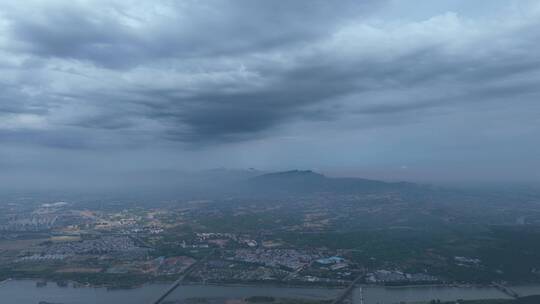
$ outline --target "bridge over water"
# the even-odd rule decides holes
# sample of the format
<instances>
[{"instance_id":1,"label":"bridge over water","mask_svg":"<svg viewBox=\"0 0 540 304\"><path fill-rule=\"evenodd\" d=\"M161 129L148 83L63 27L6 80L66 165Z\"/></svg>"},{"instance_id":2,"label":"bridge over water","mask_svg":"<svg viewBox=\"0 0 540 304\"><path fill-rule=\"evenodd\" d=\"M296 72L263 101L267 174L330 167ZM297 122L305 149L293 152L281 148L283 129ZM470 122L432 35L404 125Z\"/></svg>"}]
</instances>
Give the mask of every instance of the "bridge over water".
<instances>
[{"instance_id":1,"label":"bridge over water","mask_svg":"<svg viewBox=\"0 0 540 304\"><path fill-rule=\"evenodd\" d=\"M163 294L156 300L151 303L153 304L161 304L175 289L179 287L186 277L191 273L200 265L203 263L211 256L215 253L215 250L211 252L203 258L192 265L187 269L184 272Z\"/></svg>"}]
</instances>

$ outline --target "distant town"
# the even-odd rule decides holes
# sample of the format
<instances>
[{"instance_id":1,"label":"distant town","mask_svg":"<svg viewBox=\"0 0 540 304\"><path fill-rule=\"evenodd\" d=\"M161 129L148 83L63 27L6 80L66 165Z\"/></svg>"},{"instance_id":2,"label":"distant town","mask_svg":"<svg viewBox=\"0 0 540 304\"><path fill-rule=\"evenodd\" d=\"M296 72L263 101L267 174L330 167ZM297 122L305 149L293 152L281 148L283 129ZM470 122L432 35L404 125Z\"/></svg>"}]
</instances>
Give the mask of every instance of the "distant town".
<instances>
[{"instance_id":1,"label":"distant town","mask_svg":"<svg viewBox=\"0 0 540 304\"><path fill-rule=\"evenodd\" d=\"M529 209L537 200L523 198L523 202L512 209L498 208L499 202L493 201L489 213L476 206L486 200L483 195L459 194L457 204L455 194L429 190L428 198L407 188L385 189L376 191L351 193L325 192L274 197L258 196L241 196L224 199L187 199L149 204L133 202L116 202L103 209L101 203L87 200L43 201L39 198L11 196L0 207L0 274L1 278L28 278L60 282L72 281L84 285L115 287L132 287L146 282L173 281L185 274L184 283L211 284L272 284L345 287L356 279L365 284L388 285L457 284L491 284L495 282L540 282L540 251L535 251L540 235L533 224L540 220L540 216ZM525 243L519 239L525 235L530 240ZM466 204L467 216L462 213Z\"/></svg>"}]
</instances>

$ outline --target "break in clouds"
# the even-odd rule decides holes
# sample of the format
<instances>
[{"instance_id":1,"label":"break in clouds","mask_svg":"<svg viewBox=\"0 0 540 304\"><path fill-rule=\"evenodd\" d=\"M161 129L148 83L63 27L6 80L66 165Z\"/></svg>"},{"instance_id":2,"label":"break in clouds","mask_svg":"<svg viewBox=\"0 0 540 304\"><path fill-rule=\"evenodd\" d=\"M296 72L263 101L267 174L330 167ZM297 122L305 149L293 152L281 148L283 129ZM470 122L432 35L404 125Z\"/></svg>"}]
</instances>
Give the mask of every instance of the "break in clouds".
<instances>
[{"instance_id":1,"label":"break in clouds","mask_svg":"<svg viewBox=\"0 0 540 304\"><path fill-rule=\"evenodd\" d=\"M263 169L310 168L340 174L354 174L368 177L417 180L483 180L540 181L540 5L535 1L250 1L117 1L3 1L0 5L0 166L0 180L8 184L40 181L48 177L74 177L102 172L127 172L150 169L196 169L218 167L255 167Z\"/></svg>"}]
</instances>

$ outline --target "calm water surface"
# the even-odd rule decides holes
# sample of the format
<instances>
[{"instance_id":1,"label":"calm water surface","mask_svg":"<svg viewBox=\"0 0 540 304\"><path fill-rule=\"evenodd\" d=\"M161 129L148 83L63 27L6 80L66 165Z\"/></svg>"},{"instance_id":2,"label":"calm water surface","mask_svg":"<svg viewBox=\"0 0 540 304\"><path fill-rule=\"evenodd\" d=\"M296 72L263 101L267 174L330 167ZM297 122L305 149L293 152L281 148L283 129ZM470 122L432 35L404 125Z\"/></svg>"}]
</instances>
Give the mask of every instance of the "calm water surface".
<instances>
[{"instance_id":1,"label":"calm water surface","mask_svg":"<svg viewBox=\"0 0 540 304\"><path fill-rule=\"evenodd\" d=\"M139 288L118 290L108 290L104 288L81 287L75 288L70 285L69 287L59 287L54 283L49 282L46 287L36 287L36 282L31 280L13 280L3 283L0 287L0 303L5 304L37 304L41 301L45 301L54 303L73 304L116 304L130 303L137 304L150 303L152 299L157 299L158 295L169 285L166 284L153 284L145 285Z\"/></svg>"},{"instance_id":2,"label":"calm water surface","mask_svg":"<svg viewBox=\"0 0 540 304\"><path fill-rule=\"evenodd\" d=\"M0 304L37 304L41 301L68 304L141 304L152 303L162 292L168 288L169 284L147 284L139 288L123 290L108 290L104 288L80 287L59 287L54 283L49 283L44 287L36 287L36 282L32 280L13 280L0 284ZM507 298L509 297L494 288L486 287L412 287L392 288L372 286L363 287L365 304L394 304L403 301L414 303L436 299L449 301L460 299L484 299ZM268 296L313 299L334 299L341 291L337 289L309 288L296 288L257 286L214 286L189 285L180 287L169 296L167 300L177 300L195 297L242 298L250 296ZM540 285L525 285L511 287L521 295L540 294ZM360 304L360 290L354 290L353 294L354 304Z\"/></svg>"},{"instance_id":3,"label":"calm water surface","mask_svg":"<svg viewBox=\"0 0 540 304\"><path fill-rule=\"evenodd\" d=\"M517 294L521 296L536 295L540 294L540 285L522 285L518 286L513 286L511 287Z\"/></svg>"},{"instance_id":4,"label":"calm water surface","mask_svg":"<svg viewBox=\"0 0 540 304\"><path fill-rule=\"evenodd\" d=\"M364 299L364 304L394 304L402 301L415 303L416 302L429 301L433 299L439 299L442 301L450 301L460 299L468 300L481 299L508 299L508 296L496 289L491 287L449 287L435 286L413 287L388 287L371 286L367 287L363 287ZM360 304L360 294L358 288L353 294L354 304Z\"/></svg>"},{"instance_id":5,"label":"calm water surface","mask_svg":"<svg viewBox=\"0 0 540 304\"><path fill-rule=\"evenodd\" d=\"M54 283L49 282L46 287L36 287L36 282L31 280L11 280L0 285L0 304L37 304L41 301L66 304L149 304L168 288L171 284L147 284L139 288L131 289L109 290L102 288L83 287L75 288L71 286L67 287L59 287ZM196 297L244 298L249 296L262 295L281 297L316 299L331 299L337 296L340 291L336 289L268 287L246 286L217 286L188 285L177 288L166 300L175 300Z\"/></svg>"}]
</instances>

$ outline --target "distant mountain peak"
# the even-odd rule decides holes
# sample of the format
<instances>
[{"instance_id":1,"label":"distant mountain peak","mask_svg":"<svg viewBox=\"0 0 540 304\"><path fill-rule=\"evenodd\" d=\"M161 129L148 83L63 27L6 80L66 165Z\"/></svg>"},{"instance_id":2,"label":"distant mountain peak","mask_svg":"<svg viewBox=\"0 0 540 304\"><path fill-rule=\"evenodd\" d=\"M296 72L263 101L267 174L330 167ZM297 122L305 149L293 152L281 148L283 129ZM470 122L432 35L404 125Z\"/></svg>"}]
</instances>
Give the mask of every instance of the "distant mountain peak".
<instances>
[{"instance_id":1,"label":"distant mountain peak","mask_svg":"<svg viewBox=\"0 0 540 304\"><path fill-rule=\"evenodd\" d=\"M249 186L250 190L264 195L287 194L297 194L332 193L348 194L369 193L381 193L410 191L416 189L415 184L401 183L390 183L381 181L358 178L343 178L329 177L311 170L290 170L259 175L249 179Z\"/></svg>"},{"instance_id":2,"label":"distant mountain peak","mask_svg":"<svg viewBox=\"0 0 540 304\"><path fill-rule=\"evenodd\" d=\"M317 173L311 170L291 170L287 171L284 171L265 174L258 176L260 178L289 178L293 177L310 178L326 178L323 174Z\"/></svg>"}]
</instances>

